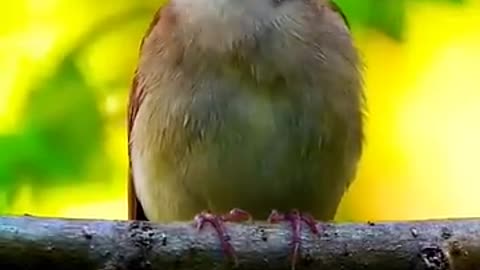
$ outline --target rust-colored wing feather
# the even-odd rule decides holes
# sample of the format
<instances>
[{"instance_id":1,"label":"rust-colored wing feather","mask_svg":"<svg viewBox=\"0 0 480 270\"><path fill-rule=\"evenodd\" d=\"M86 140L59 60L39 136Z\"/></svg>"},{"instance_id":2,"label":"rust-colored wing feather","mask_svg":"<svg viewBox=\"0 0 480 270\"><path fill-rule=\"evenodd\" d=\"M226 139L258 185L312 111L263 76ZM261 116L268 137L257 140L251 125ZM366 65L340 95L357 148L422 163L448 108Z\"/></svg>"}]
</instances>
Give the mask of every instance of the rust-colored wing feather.
<instances>
[{"instance_id":1,"label":"rust-colored wing feather","mask_svg":"<svg viewBox=\"0 0 480 270\"><path fill-rule=\"evenodd\" d=\"M144 96L143 86L139 82L139 76L136 70L133 80L129 99L128 118L128 157L129 161L128 176L128 219L139 220L147 220L142 207L136 195L135 188L133 180L132 165L131 156L131 133L135 118Z\"/></svg>"},{"instance_id":2,"label":"rust-colored wing feather","mask_svg":"<svg viewBox=\"0 0 480 270\"><path fill-rule=\"evenodd\" d=\"M145 95L144 86L142 82L142 78L137 68L134 75L130 91L128 110L128 121L127 125L128 132L127 136L128 148L128 158L129 162L128 166L128 186L127 184L128 192L128 219L133 220L148 220L141 205L136 195L136 193L133 179L131 155L131 134L137 113L141 105ZM140 44L140 54L142 50L145 38L149 36L152 30L159 20L160 18L161 7L155 14Z\"/></svg>"}]
</instances>

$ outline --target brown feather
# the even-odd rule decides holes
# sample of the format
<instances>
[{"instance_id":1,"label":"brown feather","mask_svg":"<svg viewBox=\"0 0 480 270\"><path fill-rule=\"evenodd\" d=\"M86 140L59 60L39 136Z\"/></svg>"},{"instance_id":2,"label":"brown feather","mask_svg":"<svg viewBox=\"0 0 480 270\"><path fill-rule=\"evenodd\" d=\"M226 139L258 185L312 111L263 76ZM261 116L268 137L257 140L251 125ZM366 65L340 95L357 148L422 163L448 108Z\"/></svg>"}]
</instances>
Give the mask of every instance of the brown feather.
<instances>
[{"instance_id":1,"label":"brown feather","mask_svg":"<svg viewBox=\"0 0 480 270\"><path fill-rule=\"evenodd\" d=\"M139 77L136 71L133 80L129 99L128 122L128 153L129 157L128 180L128 219L139 220L146 220L146 217L136 195L133 179L131 160L130 153L131 155L131 148L130 144L131 136L131 131L139 108L142 102L144 95L143 87L140 86L139 81Z\"/></svg>"},{"instance_id":2,"label":"brown feather","mask_svg":"<svg viewBox=\"0 0 480 270\"><path fill-rule=\"evenodd\" d=\"M145 94L144 88L137 70L135 71L130 92L128 108L128 133L127 137L128 143L128 158L129 162L128 166L128 184L127 186L128 190L127 194L128 198L128 219L133 220L147 220L145 213L137 197L133 180L132 166L131 161L131 148L130 143L131 137L131 133L135 120L136 116L144 98ZM162 8L160 8L154 15L152 20L140 44L140 52L141 52L146 37L148 37L153 29L160 19L160 15Z\"/></svg>"}]
</instances>

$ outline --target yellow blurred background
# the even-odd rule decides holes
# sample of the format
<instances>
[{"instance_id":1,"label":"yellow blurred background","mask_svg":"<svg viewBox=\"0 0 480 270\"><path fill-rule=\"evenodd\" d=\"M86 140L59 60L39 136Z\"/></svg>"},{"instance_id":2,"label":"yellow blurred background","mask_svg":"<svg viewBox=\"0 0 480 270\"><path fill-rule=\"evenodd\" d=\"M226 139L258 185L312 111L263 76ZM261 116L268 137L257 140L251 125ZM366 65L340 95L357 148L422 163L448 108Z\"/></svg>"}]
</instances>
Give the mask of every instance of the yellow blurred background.
<instances>
[{"instance_id":1,"label":"yellow blurred background","mask_svg":"<svg viewBox=\"0 0 480 270\"><path fill-rule=\"evenodd\" d=\"M5 214L30 214L34 215L89 218L123 219L127 217L126 190L127 168L126 128L125 124L127 97L131 78L137 59L139 42L159 1L34 0L21 0L2 3L0 33L0 149L0 210ZM429 1L407 1L402 39L398 40L370 27L353 27L356 41L365 62L365 79L368 107L366 150L356 180L344 199L337 215L337 220L397 220L480 216L480 28L480 1L472 0L463 4ZM79 118L83 128L71 127L68 123L76 123ZM68 133L57 132L64 126L72 129ZM73 139L58 142L57 135ZM82 91L71 92L76 86Z\"/></svg>"}]
</instances>

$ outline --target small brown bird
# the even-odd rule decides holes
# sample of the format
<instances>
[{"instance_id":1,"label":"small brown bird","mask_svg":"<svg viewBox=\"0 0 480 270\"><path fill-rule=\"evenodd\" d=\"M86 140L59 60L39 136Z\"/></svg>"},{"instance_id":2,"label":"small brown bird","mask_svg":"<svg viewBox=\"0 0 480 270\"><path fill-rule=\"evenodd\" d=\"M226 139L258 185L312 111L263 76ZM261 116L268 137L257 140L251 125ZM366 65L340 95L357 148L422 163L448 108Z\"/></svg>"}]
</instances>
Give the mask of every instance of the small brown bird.
<instances>
[{"instance_id":1,"label":"small brown bird","mask_svg":"<svg viewBox=\"0 0 480 270\"><path fill-rule=\"evenodd\" d=\"M156 222L194 219L199 229L206 223L213 225L220 237L223 249L231 256L235 256L222 222L267 218L272 222L289 221L293 227L293 248L292 267L296 262L300 243L299 228L304 221L314 233L318 233L315 221L309 214L320 220L332 220L341 198L355 176L357 165L362 153L363 135L362 125L364 101L359 57L352 41L347 22L338 7L328 0L171 0L157 12L141 44L140 55L131 92L128 116L128 132L130 165L129 192L129 218Z\"/></svg>"}]
</instances>

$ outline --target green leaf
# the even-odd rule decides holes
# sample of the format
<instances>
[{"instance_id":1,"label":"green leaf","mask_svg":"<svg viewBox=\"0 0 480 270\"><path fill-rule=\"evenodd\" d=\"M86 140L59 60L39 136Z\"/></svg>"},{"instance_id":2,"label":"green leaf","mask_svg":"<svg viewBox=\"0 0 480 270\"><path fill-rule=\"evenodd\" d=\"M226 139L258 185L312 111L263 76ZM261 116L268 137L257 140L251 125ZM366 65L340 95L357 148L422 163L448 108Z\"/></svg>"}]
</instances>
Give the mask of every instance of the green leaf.
<instances>
[{"instance_id":1,"label":"green leaf","mask_svg":"<svg viewBox=\"0 0 480 270\"><path fill-rule=\"evenodd\" d=\"M98 107L95 92L87 83L83 75L75 65L72 57L66 57L52 75L39 82L32 90L27 98L22 120L23 128L18 134L4 137L0 139L0 146L5 147L0 156L0 172L1 182L10 181L14 183L20 178L36 180L34 184L44 185L49 184L53 185L70 177L75 177L80 180L90 159L101 152L103 138L102 117Z\"/></svg>"},{"instance_id":2,"label":"green leaf","mask_svg":"<svg viewBox=\"0 0 480 270\"><path fill-rule=\"evenodd\" d=\"M51 73L35 83L28 93L20 121L20 130L14 134L0 134L0 202L0 211L3 212L15 196L19 186L26 184L33 185L38 196L40 190L61 184L72 184L71 180L75 178L75 185L80 181L87 181L92 174L92 170L102 170L108 172L109 161L103 156L104 128L104 120L99 109L97 94L101 91L88 84L87 76L89 71L82 72L76 62L84 50L106 34L137 21L149 20L154 11L147 7L139 5L131 9L114 15L102 20L80 39Z\"/></svg>"},{"instance_id":3,"label":"green leaf","mask_svg":"<svg viewBox=\"0 0 480 270\"><path fill-rule=\"evenodd\" d=\"M361 1L355 0L335 0L338 6L343 10L353 27L367 27L372 28L384 33L394 39L400 41L403 37L403 31L405 23L406 1L408 0L365 0Z\"/></svg>"},{"instance_id":4,"label":"green leaf","mask_svg":"<svg viewBox=\"0 0 480 270\"><path fill-rule=\"evenodd\" d=\"M348 19L353 28L358 27L369 28L377 30L398 41L402 41L404 36L406 15L408 11L407 7L409 2L428 2L432 5L448 2L454 4L464 4L469 0L361 0L333 0L343 11Z\"/></svg>"}]
</instances>

